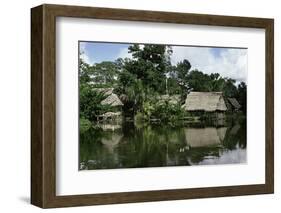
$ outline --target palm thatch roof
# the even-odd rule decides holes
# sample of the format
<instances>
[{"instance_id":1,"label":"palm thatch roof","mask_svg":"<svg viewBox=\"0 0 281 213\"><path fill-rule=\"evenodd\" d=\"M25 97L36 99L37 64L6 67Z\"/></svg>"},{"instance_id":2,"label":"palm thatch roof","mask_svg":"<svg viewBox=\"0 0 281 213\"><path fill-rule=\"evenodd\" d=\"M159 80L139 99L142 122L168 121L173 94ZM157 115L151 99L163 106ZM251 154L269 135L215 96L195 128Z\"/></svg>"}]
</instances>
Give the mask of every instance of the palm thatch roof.
<instances>
[{"instance_id":1,"label":"palm thatch roof","mask_svg":"<svg viewBox=\"0 0 281 213\"><path fill-rule=\"evenodd\" d=\"M234 98L228 98L228 100L231 105L234 109L238 110L242 107L241 106L238 101Z\"/></svg>"},{"instance_id":2,"label":"palm thatch roof","mask_svg":"<svg viewBox=\"0 0 281 213\"><path fill-rule=\"evenodd\" d=\"M104 99L101 103L103 105L119 106L123 106L123 104L119 98L116 94L112 93L111 95L107 96L108 97Z\"/></svg>"},{"instance_id":3,"label":"palm thatch roof","mask_svg":"<svg viewBox=\"0 0 281 213\"><path fill-rule=\"evenodd\" d=\"M114 107L117 106L123 106L123 104L121 100L119 98L114 92L113 94L113 88L96 88L95 91L101 92L105 94L107 97L100 103L103 105L110 105Z\"/></svg>"},{"instance_id":4,"label":"palm thatch roof","mask_svg":"<svg viewBox=\"0 0 281 213\"><path fill-rule=\"evenodd\" d=\"M190 111L204 111L208 112L221 111L227 111L227 107L223 97L222 92L190 92L187 96L184 105L182 106L185 110Z\"/></svg>"}]
</instances>

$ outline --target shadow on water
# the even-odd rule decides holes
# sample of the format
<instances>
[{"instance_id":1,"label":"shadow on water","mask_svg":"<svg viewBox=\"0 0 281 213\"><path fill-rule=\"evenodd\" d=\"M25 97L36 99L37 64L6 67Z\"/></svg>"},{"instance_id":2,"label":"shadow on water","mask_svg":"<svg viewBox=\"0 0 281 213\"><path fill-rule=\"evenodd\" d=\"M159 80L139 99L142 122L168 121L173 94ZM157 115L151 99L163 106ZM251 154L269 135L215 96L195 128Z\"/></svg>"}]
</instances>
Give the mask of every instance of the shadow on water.
<instances>
[{"instance_id":1,"label":"shadow on water","mask_svg":"<svg viewBox=\"0 0 281 213\"><path fill-rule=\"evenodd\" d=\"M103 169L126 168L158 167L165 166L178 166L223 164L246 163L246 121L224 126L208 126L200 124L195 126L190 126L172 127L168 125L149 125L147 124L137 125L133 123L113 124L105 124L96 126L80 134L80 170Z\"/></svg>"}]
</instances>

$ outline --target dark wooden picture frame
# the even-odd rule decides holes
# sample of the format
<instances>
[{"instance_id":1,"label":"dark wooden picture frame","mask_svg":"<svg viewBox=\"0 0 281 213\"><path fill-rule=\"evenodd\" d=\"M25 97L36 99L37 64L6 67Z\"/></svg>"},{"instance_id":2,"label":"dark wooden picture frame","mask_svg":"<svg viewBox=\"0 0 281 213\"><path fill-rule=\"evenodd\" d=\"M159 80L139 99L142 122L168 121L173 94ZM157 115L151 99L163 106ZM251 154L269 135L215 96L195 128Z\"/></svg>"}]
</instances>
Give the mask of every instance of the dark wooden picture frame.
<instances>
[{"instance_id":1,"label":"dark wooden picture frame","mask_svg":"<svg viewBox=\"0 0 281 213\"><path fill-rule=\"evenodd\" d=\"M274 19L240 17L178 13L147 11L119 9L85 7L56 5L42 5L31 9L31 203L37 206L44 208L90 205L122 203L155 201L200 198L260 194L274 193ZM266 118L265 122L266 126L265 173L265 184L200 188L130 192L78 195L60 196L56 196L56 78L56 17L65 17L86 18L137 21L170 23L238 27L256 28L265 29L266 39L265 43L266 47L265 59L266 63Z\"/></svg>"}]
</instances>

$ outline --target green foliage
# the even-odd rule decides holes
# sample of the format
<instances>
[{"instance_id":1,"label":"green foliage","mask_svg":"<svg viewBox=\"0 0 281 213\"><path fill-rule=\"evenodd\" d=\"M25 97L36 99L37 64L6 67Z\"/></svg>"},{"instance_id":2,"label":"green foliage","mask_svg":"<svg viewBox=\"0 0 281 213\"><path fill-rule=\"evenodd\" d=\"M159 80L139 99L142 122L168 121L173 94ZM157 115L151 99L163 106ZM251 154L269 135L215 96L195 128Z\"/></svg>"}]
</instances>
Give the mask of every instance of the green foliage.
<instances>
[{"instance_id":1,"label":"green foliage","mask_svg":"<svg viewBox=\"0 0 281 213\"><path fill-rule=\"evenodd\" d=\"M89 120L84 118L80 118L79 123L80 121L80 132L82 132L82 133L86 131L91 128L92 124Z\"/></svg>"},{"instance_id":2,"label":"green foliage","mask_svg":"<svg viewBox=\"0 0 281 213\"><path fill-rule=\"evenodd\" d=\"M144 118L147 120L149 120L154 113L155 115L156 108L156 104L153 104L153 103L149 101L145 101L143 104L143 108L142 106L143 110Z\"/></svg>"},{"instance_id":3,"label":"green foliage","mask_svg":"<svg viewBox=\"0 0 281 213\"><path fill-rule=\"evenodd\" d=\"M117 84L120 70L120 66L119 61L114 62L108 61L104 61L100 63L95 63L94 65L90 65L85 62L84 62L82 58L80 58L79 61L79 78L80 84L86 83L90 83L95 84L95 87L111 87L116 84Z\"/></svg>"},{"instance_id":4,"label":"green foliage","mask_svg":"<svg viewBox=\"0 0 281 213\"><path fill-rule=\"evenodd\" d=\"M211 91L211 81L208 75L203 73L203 72L196 70L194 70L190 72L188 78L189 87L194 91L206 92Z\"/></svg>"},{"instance_id":5,"label":"green foliage","mask_svg":"<svg viewBox=\"0 0 281 213\"><path fill-rule=\"evenodd\" d=\"M92 81L93 83L98 84L113 85L118 82L117 81L119 74L119 70L116 63L108 61L104 61L104 62L94 64L91 69Z\"/></svg>"},{"instance_id":6,"label":"green foliage","mask_svg":"<svg viewBox=\"0 0 281 213\"><path fill-rule=\"evenodd\" d=\"M88 119L88 120L92 121L96 120L97 115L100 115L111 110L112 107L109 105L102 105L101 102L108 96L101 92L100 92L94 89L92 85L86 84L80 84L80 94L79 98L80 104L79 102L80 110L80 118Z\"/></svg>"},{"instance_id":7,"label":"green foliage","mask_svg":"<svg viewBox=\"0 0 281 213\"><path fill-rule=\"evenodd\" d=\"M155 120L157 121L166 123L171 122L175 122L179 120L184 116L185 112L181 107L180 104L172 104L167 101L158 101L155 99L150 99L152 100L147 100L144 102L142 107L142 111L137 113L136 117L136 121L141 119L147 121Z\"/></svg>"},{"instance_id":8,"label":"green foliage","mask_svg":"<svg viewBox=\"0 0 281 213\"><path fill-rule=\"evenodd\" d=\"M170 65L170 56L172 52L171 48L169 46L161 45L155 45L145 44L142 49L139 44L135 44L129 47L129 51L132 55L134 59L125 60L123 66L124 70L133 75L137 79L141 81L145 89L149 89L155 91L159 93L165 93L165 84L166 74L168 71L167 69Z\"/></svg>"},{"instance_id":9,"label":"green foliage","mask_svg":"<svg viewBox=\"0 0 281 213\"><path fill-rule=\"evenodd\" d=\"M90 74L91 66L85 62L84 61L80 56L79 63L79 82L80 84L87 83L91 81Z\"/></svg>"},{"instance_id":10,"label":"green foliage","mask_svg":"<svg viewBox=\"0 0 281 213\"><path fill-rule=\"evenodd\" d=\"M129 51L132 55L133 59L118 60L118 66L123 68L119 74L119 78L118 85L115 91L119 96L124 97L123 101L124 105L123 109L128 113L135 115L139 111L143 111L144 102L148 100L148 96L159 93L162 94L166 91L166 78L167 68L170 64L170 58L171 50L168 46L162 45L143 45L143 48L139 45L136 44L129 47Z\"/></svg>"},{"instance_id":11,"label":"green foliage","mask_svg":"<svg viewBox=\"0 0 281 213\"><path fill-rule=\"evenodd\" d=\"M241 82L238 86L237 96L236 97L238 101L241 105L241 109L246 115L247 105L247 87L245 83L243 82Z\"/></svg>"},{"instance_id":12,"label":"green foliage","mask_svg":"<svg viewBox=\"0 0 281 213\"><path fill-rule=\"evenodd\" d=\"M185 95L187 90L188 89L181 87L183 86L180 86L177 79L173 77L171 77L167 79L167 94L172 95L177 94L181 95L181 94Z\"/></svg>"},{"instance_id":13,"label":"green foliage","mask_svg":"<svg viewBox=\"0 0 281 213\"><path fill-rule=\"evenodd\" d=\"M209 75L211 83L210 82L210 87L211 91L224 91L225 83L225 78L222 78L219 73L213 73Z\"/></svg>"},{"instance_id":14,"label":"green foliage","mask_svg":"<svg viewBox=\"0 0 281 213\"><path fill-rule=\"evenodd\" d=\"M235 97L237 94L237 86L236 88L235 83L236 81L234 80L229 78L225 78L225 81L223 89L224 95L227 97Z\"/></svg>"},{"instance_id":15,"label":"green foliage","mask_svg":"<svg viewBox=\"0 0 281 213\"><path fill-rule=\"evenodd\" d=\"M87 64L81 58L79 64L80 90L80 116L87 119L92 120L96 119L96 116L110 110L110 106L103 106L99 103L105 98L104 94L101 94L94 91L93 87L98 88L114 88L114 93L116 93L124 104L123 109L125 116L135 117L137 113L141 113L141 118L145 120L149 120L153 117L168 122L182 116L181 102L176 105L172 105L168 103L158 104L155 98L165 94L170 95L180 95L182 100L184 100L189 91L208 92L223 92L225 97L235 97L242 106L243 112L246 112L246 84L242 81L237 88L235 80L223 77L218 73L206 74L198 70L191 70L191 65L187 58L173 66L171 62L172 48L166 45L143 44L145 45L134 44L128 47L128 52L132 54L132 58L118 58L115 62L105 61L91 65Z\"/></svg>"},{"instance_id":16,"label":"green foliage","mask_svg":"<svg viewBox=\"0 0 281 213\"><path fill-rule=\"evenodd\" d=\"M174 122L179 120L183 117L185 112L184 111L181 107L180 104L172 104L167 101L164 101L166 102L160 104L156 104L155 109L153 114L152 112L152 116L158 117L161 121L162 122Z\"/></svg>"},{"instance_id":17,"label":"green foliage","mask_svg":"<svg viewBox=\"0 0 281 213\"><path fill-rule=\"evenodd\" d=\"M175 69L177 82L179 86L181 86L183 90L188 89L189 87L189 75L188 75L191 68L191 65L189 61L185 59L181 62L177 63L177 65Z\"/></svg>"}]
</instances>

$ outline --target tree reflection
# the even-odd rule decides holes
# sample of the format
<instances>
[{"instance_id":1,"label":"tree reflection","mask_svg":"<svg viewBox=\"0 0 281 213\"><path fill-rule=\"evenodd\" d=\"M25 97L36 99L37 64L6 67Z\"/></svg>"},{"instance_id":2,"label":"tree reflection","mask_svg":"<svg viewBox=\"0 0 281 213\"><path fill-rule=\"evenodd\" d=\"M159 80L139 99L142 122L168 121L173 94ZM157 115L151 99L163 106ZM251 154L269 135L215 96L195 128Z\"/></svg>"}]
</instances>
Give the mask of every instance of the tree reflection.
<instances>
[{"instance_id":1,"label":"tree reflection","mask_svg":"<svg viewBox=\"0 0 281 213\"><path fill-rule=\"evenodd\" d=\"M209 126L191 127L193 126L173 127L166 125L146 125L148 124L137 125L133 123L125 123L121 126L117 128L109 128L108 124L105 128L98 126L80 134L80 170L93 169L133 168L171 166L184 166L198 164L221 164L219 160L213 161L209 159L218 159L223 157L223 163L234 163L233 159L227 159L227 152L233 151L237 152L241 152L240 150L246 149L246 125L243 121L242 123L226 126L213 127ZM241 157L234 162L245 162L246 158L238 154L236 154Z\"/></svg>"}]
</instances>

